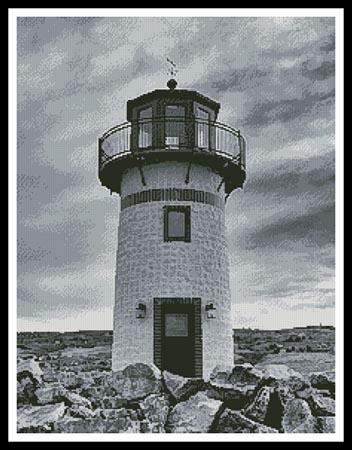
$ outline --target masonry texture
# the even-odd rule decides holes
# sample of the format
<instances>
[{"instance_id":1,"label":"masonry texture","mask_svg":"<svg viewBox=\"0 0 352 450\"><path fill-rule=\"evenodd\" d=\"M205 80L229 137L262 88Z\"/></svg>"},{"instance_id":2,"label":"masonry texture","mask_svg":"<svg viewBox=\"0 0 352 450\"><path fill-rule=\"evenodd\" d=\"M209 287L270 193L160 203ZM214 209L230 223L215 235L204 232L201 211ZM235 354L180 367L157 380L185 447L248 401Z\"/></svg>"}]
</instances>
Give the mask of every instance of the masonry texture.
<instances>
[{"instance_id":1,"label":"masonry texture","mask_svg":"<svg viewBox=\"0 0 352 450\"><path fill-rule=\"evenodd\" d=\"M122 200L128 195L148 189L170 188L202 190L214 194L222 200L222 207L191 201L161 201L137 204L121 210L119 220L114 319L114 337L112 357L112 369L118 370L133 362L154 363L153 346L153 306L154 298L177 297L196 297L201 299L203 354L203 377L207 378L216 364L233 364L233 354L231 312L231 304L227 242L225 236L225 211L223 187L217 191L221 178L207 167L192 165L188 185L185 181L188 164L179 162L166 162L148 166L143 169L146 187L142 183L138 168L127 169L123 177L121 191ZM191 209L191 242L164 242L163 205L189 205ZM146 318L136 319L136 307L139 302L146 304ZM216 308L215 319L207 319L205 308L206 303L213 303Z\"/></svg>"}]
</instances>

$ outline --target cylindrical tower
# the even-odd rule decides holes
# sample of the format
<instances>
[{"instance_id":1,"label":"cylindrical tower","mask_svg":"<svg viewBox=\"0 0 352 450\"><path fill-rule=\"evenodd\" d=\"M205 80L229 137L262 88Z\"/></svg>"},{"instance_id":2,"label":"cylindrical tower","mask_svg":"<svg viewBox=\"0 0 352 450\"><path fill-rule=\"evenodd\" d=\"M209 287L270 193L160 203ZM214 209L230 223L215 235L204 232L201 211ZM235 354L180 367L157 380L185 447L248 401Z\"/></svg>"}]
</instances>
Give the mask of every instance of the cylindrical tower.
<instances>
[{"instance_id":1,"label":"cylindrical tower","mask_svg":"<svg viewBox=\"0 0 352 450\"><path fill-rule=\"evenodd\" d=\"M99 139L99 176L103 185L121 195L115 287L114 334L112 353L112 369L118 370L133 362L155 363L160 369L184 376L207 378L216 364L233 365L232 323L228 252L225 234L225 200L234 189L243 186L245 178L245 142L238 131L216 121L220 105L195 91L175 89L176 83L170 79L167 90L155 90L127 102L127 122L110 130Z\"/></svg>"}]
</instances>

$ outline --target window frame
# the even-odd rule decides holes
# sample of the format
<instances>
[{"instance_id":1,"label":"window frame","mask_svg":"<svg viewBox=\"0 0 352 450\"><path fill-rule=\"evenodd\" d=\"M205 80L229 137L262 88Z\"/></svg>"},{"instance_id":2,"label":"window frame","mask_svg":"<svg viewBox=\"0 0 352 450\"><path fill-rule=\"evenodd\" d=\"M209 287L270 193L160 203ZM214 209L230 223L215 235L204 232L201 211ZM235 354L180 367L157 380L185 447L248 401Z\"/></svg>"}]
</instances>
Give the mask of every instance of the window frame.
<instances>
[{"instance_id":1,"label":"window frame","mask_svg":"<svg viewBox=\"0 0 352 450\"><path fill-rule=\"evenodd\" d=\"M164 213L164 242L171 242L176 241L187 242L191 242L191 206L187 205L167 205L163 207ZM184 215L185 224L184 228L185 232L184 231L184 236L169 236L169 212L182 212Z\"/></svg>"},{"instance_id":2,"label":"window frame","mask_svg":"<svg viewBox=\"0 0 352 450\"><path fill-rule=\"evenodd\" d=\"M137 143L138 143L137 147L142 150L152 148L153 144L153 104L147 104L138 109L137 114L138 133L137 138ZM147 132L148 140L147 145L141 145L141 133L145 132L145 129L148 129L148 134ZM150 117L140 119L141 113L151 109L151 113ZM142 137L142 144L144 139L146 139Z\"/></svg>"}]
</instances>

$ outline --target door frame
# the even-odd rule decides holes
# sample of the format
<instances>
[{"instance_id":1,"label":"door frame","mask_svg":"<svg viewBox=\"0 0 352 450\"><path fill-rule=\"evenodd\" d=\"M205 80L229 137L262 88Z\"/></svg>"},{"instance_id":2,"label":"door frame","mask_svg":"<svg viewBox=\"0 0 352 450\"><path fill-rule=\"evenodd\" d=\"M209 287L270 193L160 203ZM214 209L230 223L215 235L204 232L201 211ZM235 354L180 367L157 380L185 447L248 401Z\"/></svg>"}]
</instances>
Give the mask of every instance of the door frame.
<instances>
[{"instance_id":1,"label":"door frame","mask_svg":"<svg viewBox=\"0 0 352 450\"><path fill-rule=\"evenodd\" d=\"M203 355L202 342L202 331L201 308L201 298L181 297L169 297L165 298L154 298L154 364L162 370L162 331L161 327L162 315L162 306L167 304L188 305L194 305L194 349L195 377L202 378Z\"/></svg>"}]
</instances>

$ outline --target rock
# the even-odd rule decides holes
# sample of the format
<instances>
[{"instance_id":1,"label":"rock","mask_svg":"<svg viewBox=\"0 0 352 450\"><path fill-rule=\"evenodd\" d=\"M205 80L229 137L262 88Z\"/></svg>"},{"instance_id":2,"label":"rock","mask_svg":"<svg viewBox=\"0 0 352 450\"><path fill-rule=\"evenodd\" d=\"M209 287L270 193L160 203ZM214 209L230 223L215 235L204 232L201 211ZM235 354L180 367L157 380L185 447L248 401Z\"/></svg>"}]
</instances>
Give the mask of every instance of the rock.
<instances>
[{"instance_id":1,"label":"rock","mask_svg":"<svg viewBox=\"0 0 352 450\"><path fill-rule=\"evenodd\" d=\"M215 432L222 433L279 433L276 429L268 427L262 424L256 422L246 417L239 412L228 409L226 409L221 415L217 424L215 428Z\"/></svg>"},{"instance_id":2,"label":"rock","mask_svg":"<svg viewBox=\"0 0 352 450\"><path fill-rule=\"evenodd\" d=\"M210 381L208 385L208 389L205 391L207 396L210 398L218 400L225 402L234 409L239 409L244 408L247 404L253 400L254 394L257 386L249 385L235 385L228 383L227 384L221 383L217 383Z\"/></svg>"},{"instance_id":3,"label":"rock","mask_svg":"<svg viewBox=\"0 0 352 450\"><path fill-rule=\"evenodd\" d=\"M257 386L259 382L263 377L262 371L257 369L252 364L247 363L243 364L235 365L228 380L232 384L237 385L241 385L245 384L250 385Z\"/></svg>"},{"instance_id":4,"label":"rock","mask_svg":"<svg viewBox=\"0 0 352 450\"><path fill-rule=\"evenodd\" d=\"M332 393L328 390L319 389L315 389L315 392L320 395L326 397L332 397Z\"/></svg>"},{"instance_id":5,"label":"rock","mask_svg":"<svg viewBox=\"0 0 352 450\"><path fill-rule=\"evenodd\" d=\"M217 365L213 370L210 375L209 379L214 382L217 383L228 383L229 378L232 372L232 367L228 366L223 366Z\"/></svg>"},{"instance_id":6,"label":"rock","mask_svg":"<svg viewBox=\"0 0 352 450\"><path fill-rule=\"evenodd\" d=\"M65 395L65 403L73 404L83 406L87 408L92 408L92 404L90 400L74 392L71 392L67 391Z\"/></svg>"},{"instance_id":7,"label":"rock","mask_svg":"<svg viewBox=\"0 0 352 450\"><path fill-rule=\"evenodd\" d=\"M301 399L293 399L286 404L282 421L283 432L289 433L301 426L307 421L308 425L312 422L313 417L310 408L308 404L305 400Z\"/></svg>"},{"instance_id":8,"label":"rock","mask_svg":"<svg viewBox=\"0 0 352 450\"><path fill-rule=\"evenodd\" d=\"M63 402L58 404L42 406L25 406L18 409L17 414L17 427L18 431L25 429L35 429L39 427L47 427L51 425L60 419L64 415L66 408Z\"/></svg>"},{"instance_id":9,"label":"rock","mask_svg":"<svg viewBox=\"0 0 352 450\"><path fill-rule=\"evenodd\" d=\"M96 417L100 417L104 419L113 420L114 420L120 417L121 415L121 408L115 408L117 409L110 408L102 409L104 408L99 408L94 411Z\"/></svg>"},{"instance_id":10,"label":"rock","mask_svg":"<svg viewBox=\"0 0 352 450\"><path fill-rule=\"evenodd\" d=\"M257 394L254 400L243 412L245 416L256 421L257 422L264 423L267 414L271 396L273 392L273 388L266 386L261 388Z\"/></svg>"},{"instance_id":11,"label":"rock","mask_svg":"<svg viewBox=\"0 0 352 450\"><path fill-rule=\"evenodd\" d=\"M264 376L261 382L261 385L275 385L282 384L289 387L294 392L303 390L311 386L305 379L302 374L299 373L285 365L281 364L269 364L261 367Z\"/></svg>"},{"instance_id":12,"label":"rock","mask_svg":"<svg viewBox=\"0 0 352 450\"><path fill-rule=\"evenodd\" d=\"M316 391L313 388L309 387L302 390L296 391L295 394L297 398L300 398L306 400Z\"/></svg>"},{"instance_id":13,"label":"rock","mask_svg":"<svg viewBox=\"0 0 352 450\"><path fill-rule=\"evenodd\" d=\"M114 388L110 386L101 385L99 386L92 386L88 388L83 388L80 393L82 397L86 398L90 401L93 408L100 408L107 409L120 408L124 406L128 402L125 400L120 398L120 396L117 396Z\"/></svg>"},{"instance_id":14,"label":"rock","mask_svg":"<svg viewBox=\"0 0 352 450\"><path fill-rule=\"evenodd\" d=\"M19 381L23 378L27 377L28 376L39 383L42 381L42 377L43 373L38 363L33 359L30 359L26 360L20 360L17 365L17 380Z\"/></svg>"},{"instance_id":15,"label":"rock","mask_svg":"<svg viewBox=\"0 0 352 450\"><path fill-rule=\"evenodd\" d=\"M29 404L36 405L37 402L37 398L35 394L38 385L38 381L31 376L27 374L25 377L21 377L20 381L17 381L17 405L24 405Z\"/></svg>"},{"instance_id":16,"label":"rock","mask_svg":"<svg viewBox=\"0 0 352 450\"><path fill-rule=\"evenodd\" d=\"M306 399L312 411L315 416L335 416L335 400L332 398L315 393L313 393Z\"/></svg>"},{"instance_id":17,"label":"rock","mask_svg":"<svg viewBox=\"0 0 352 450\"><path fill-rule=\"evenodd\" d=\"M328 390L333 396L335 393L335 373L333 372L314 372L309 375L309 379L311 386L317 389L326 390Z\"/></svg>"},{"instance_id":18,"label":"rock","mask_svg":"<svg viewBox=\"0 0 352 450\"><path fill-rule=\"evenodd\" d=\"M85 418L83 419L96 417L96 415L94 411L93 411L89 408L79 404L72 404L69 408L68 412L70 416L70 417L81 418Z\"/></svg>"},{"instance_id":19,"label":"rock","mask_svg":"<svg viewBox=\"0 0 352 450\"><path fill-rule=\"evenodd\" d=\"M291 431L291 433L318 433L319 431L317 420L312 416L305 421L300 425L298 427Z\"/></svg>"},{"instance_id":20,"label":"rock","mask_svg":"<svg viewBox=\"0 0 352 450\"><path fill-rule=\"evenodd\" d=\"M212 398L227 402L235 409L242 409L248 402L252 401L255 390L256 391L258 384L262 378L262 372L256 369L249 363L244 363L246 364L235 365L233 369L229 372L228 368L216 368L211 375L210 380L208 384L209 388L207 392L208 396Z\"/></svg>"},{"instance_id":21,"label":"rock","mask_svg":"<svg viewBox=\"0 0 352 450\"><path fill-rule=\"evenodd\" d=\"M181 401L185 400L198 391L203 387L204 383L202 379L191 378L187 378L177 375L171 373L167 371L163 371L162 373L166 389L172 396L176 401Z\"/></svg>"},{"instance_id":22,"label":"rock","mask_svg":"<svg viewBox=\"0 0 352 450\"><path fill-rule=\"evenodd\" d=\"M147 378L155 380L156 379L161 379L161 371L153 364L135 363L137 364L132 364L125 367L122 371L123 375L129 378Z\"/></svg>"},{"instance_id":23,"label":"rock","mask_svg":"<svg viewBox=\"0 0 352 450\"><path fill-rule=\"evenodd\" d=\"M120 411L120 415L113 419L105 419L98 417L90 419L66 418L59 420L54 426L54 432L77 433L140 433L140 425L139 421L133 420L131 418L128 414L128 412L125 413Z\"/></svg>"},{"instance_id":24,"label":"rock","mask_svg":"<svg viewBox=\"0 0 352 450\"><path fill-rule=\"evenodd\" d=\"M165 432L165 424L168 417L169 409L170 404L166 397L162 395L152 394L139 403L141 409L144 414L146 420L143 424L143 432L149 432L156 433Z\"/></svg>"},{"instance_id":25,"label":"rock","mask_svg":"<svg viewBox=\"0 0 352 450\"><path fill-rule=\"evenodd\" d=\"M57 374L57 379L62 385L68 389L75 389L81 387L85 384L84 376L79 375L74 372L70 371L65 371ZM87 383L88 387L89 386L93 383Z\"/></svg>"},{"instance_id":26,"label":"rock","mask_svg":"<svg viewBox=\"0 0 352 450\"><path fill-rule=\"evenodd\" d=\"M112 386L116 393L116 396L121 399L130 400L139 400L151 394L158 394L161 390L161 381L157 377L153 368L145 364L137 363L126 367L122 372L114 372L112 375Z\"/></svg>"},{"instance_id":27,"label":"rock","mask_svg":"<svg viewBox=\"0 0 352 450\"><path fill-rule=\"evenodd\" d=\"M92 403L94 407L97 403L99 405L98 407L105 409L119 409L124 407L128 404L127 400L122 399L119 397L114 397L106 396L101 399L97 400L92 400Z\"/></svg>"},{"instance_id":28,"label":"rock","mask_svg":"<svg viewBox=\"0 0 352 450\"><path fill-rule=\"evenodd\" d=\"M64 387L59 383L52 383L50 384L42 386L35 390L36 402L39 405L44 405L61 401L63 396L66 391Z\"/></svg>"},{"instance_id":29,"label":"rock","mask_svg":"<svg viewBox=\"0 0 352 450\"><path fill-rule=\"evenodd\" d=\"M323 417L317 417L317 422L319 430L319 432L324 433L335 433L335 417L331 416L325 416Z\"/></svg>"},{"instance_id":30,"label":"rock","mask_svg":"<svg viewBox=\"0 0 352 450\"><path fill-rule=\"evenodd\" d=\"M66 416L56 421L53 425L53 431L57 433L75 433L73 432L79 433L90 432L88 431L87 430L87 425L88 421L84 419L80 418L76 418L68 416Z\"/></svg>"},{"instance_id":31,"label":"rock","mask_svg":"<svg viewBox=\"0 0 352 450\"><path fill-rule=\"evenodd\" d=\"M289 386L287 386L280 381L276 382L278 383L273 383L272 386L274 388L274 392L276 392L283 407L287 404L287 402L294 399L295 395L292 390Z\"/></svg>"},{"instance_id":32,"label":"rock","mask_svg":"<svg viewBox=\"0 0 352 450\"><path fill-rule=\"evenodd\" d=\"M172 410L169 416L167 425L168 431L175 433L204 433L209 431L217 414L218 414L222 404L221 401L209 398L204 392L199 392L183 402L177 404Z\"/></svg>"}]
</instances>

